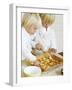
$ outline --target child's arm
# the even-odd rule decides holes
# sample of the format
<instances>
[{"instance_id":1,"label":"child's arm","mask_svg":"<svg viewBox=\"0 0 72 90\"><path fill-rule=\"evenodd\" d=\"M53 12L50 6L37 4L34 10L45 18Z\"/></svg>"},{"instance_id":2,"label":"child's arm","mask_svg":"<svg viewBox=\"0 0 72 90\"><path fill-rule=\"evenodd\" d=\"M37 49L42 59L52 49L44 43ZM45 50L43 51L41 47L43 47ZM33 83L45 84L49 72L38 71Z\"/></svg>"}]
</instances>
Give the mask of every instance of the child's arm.
<instances>
[{"instance_id":1,"label":"child's arm","mask_svg":"<svg viewBox=\"0 0 72 90\"><path fill-rule=\"evenodd\" d=\"M56 53L57 52L56 45L56 39L54 31L52 30L51 34L51 38L50 41L51 45L49 49L48 48L48 52L52 53Z\"/></svg>"},{"instance_id":2,"label":"child's arm","mask_svg":"<svg viewBox=\"0 0 72 90\"><path fill-rule=\"evenodd\" d=\"M32 47L38 50L42 50L43 47L41 43L39 42L41 42L41 38L38 32L37 31L36 37L35 35L34 40L32 40Z\"/></svg>"},{"instance_id":3,"label":"child's arm","mask_svg":"<svg viewBox=\"0 0 72 90\"><path fill-rule=\"evenodd\" d=\"M29 50L25 44L22 46L22 53L23 57L27 60L29 60L33 62L36 61L36 57L33 55L32 54L30 50Z\"/></svg>"},{"instance_id":4,"label":"child's arm","mask_svg":"<svg viewBox=\"0 0 72 90\"><path fill-rule=\"evenodd\" d=\"M57 48L56 43L56 39L54 31L52 29L51 36L51 48L57 49L55 48Z\"/></svg>"}]
</instances>

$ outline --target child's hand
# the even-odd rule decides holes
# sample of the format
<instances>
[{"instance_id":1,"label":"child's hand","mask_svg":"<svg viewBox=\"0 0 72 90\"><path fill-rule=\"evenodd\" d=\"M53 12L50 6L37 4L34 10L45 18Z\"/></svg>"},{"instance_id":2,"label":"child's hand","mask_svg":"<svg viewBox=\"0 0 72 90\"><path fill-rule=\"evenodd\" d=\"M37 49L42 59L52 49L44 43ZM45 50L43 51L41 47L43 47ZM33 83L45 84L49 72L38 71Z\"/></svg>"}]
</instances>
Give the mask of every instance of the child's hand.
<instances>
[{"instance_id":1,"label":"child's hand","mask_svg":"<svg viewBox=\"0 0 72 90\"><path fill-rule=\"evenodd\" d=\"M57 51L57 50L53 48L49 48L48 51L50 53L56 53Z\"/></svg>"},{"instance_id":2,"label":"child's hand","mask_svg":"<svg viewBox=\"0 0 72 90\"><path fill-rule=\"evenodd\" d=\"M40 64L38 60L34 61L36 62L31 62L31 65L36 66L38 66L39 68Z\"/></svg>"},{"instance_id":3,"label":"child's hand","mask_svg":"<svg viewBox=\"0 0 72 90\"><path fill-rule=\"evenodd\" d=\"M40 67L40 64L39 59L42 57L38 56L36 57L36 61L32 62L33 67L34 66L36 66Z\"/></svg>"},{"instance_id":4,"label":"child's hand","mask_svg":"<svg viewBox=\"0 0 72 90\"><path fill-rule=\"evenodd\" d=\"M37 59L33 64L34 66L38 66L39 68L40 64L38 60Z\"/></svg>"},{"instance_id":5,"label":"child's hand","mask_svg":"<svg viewBox=\"0 0 72 90\"><path fill-rule=\"evenodd\" d=\"M37 44L36 45L36 49L39 50L43 50L43 46L39 43Z\"/></svg>"}]
</instances>

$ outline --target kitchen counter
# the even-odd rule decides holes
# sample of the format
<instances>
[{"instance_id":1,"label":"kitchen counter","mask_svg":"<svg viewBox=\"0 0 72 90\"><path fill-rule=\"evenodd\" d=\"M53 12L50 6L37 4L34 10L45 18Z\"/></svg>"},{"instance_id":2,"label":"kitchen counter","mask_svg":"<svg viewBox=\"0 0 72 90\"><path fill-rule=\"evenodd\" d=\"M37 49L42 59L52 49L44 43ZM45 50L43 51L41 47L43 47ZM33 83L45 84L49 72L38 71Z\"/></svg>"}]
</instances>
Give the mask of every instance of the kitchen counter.
<instances>
[{"instance_id":1,"label":"kitchen counter","mask_svg":"<svg viewBox=\"0 0 72 90\"><path fill-rule=\"evenodd\" d=\"M52 76L63 75L61 72L61 69L63 69L63 65L58 65L54 67L53 67L47 71L46 72L42 72L41 74L42 78L44 76ZM25 75L23 73L24 68L28 66L29 66L31 65L27 65L25 64L27 63L23 62L22 70L21 74L23 75L20 76L25 77Z\"/></svg>"},{"instance_id":2,"label":"kitchen counter","mask_svg":"<svg viewBox=\"0 0 72 90\"><path fill-rule=\"evenodd\" d=\"M57 65L53 67L51 67L48 71L44 72L42 71L41 75L42 77L45 76L54 76L63 75L63 71L62 73L63 68L63 64L58 64L60 65ZM31 63L25 62L27 61L22 61L21 64L22 65L21 74L22 77L26 77L25 76L23 72L24 68L31 65L29 64ZM56 59L60 59L63 60L63 57L61 55L57 54L53 57Z\"/></svg>"}]
</instances>

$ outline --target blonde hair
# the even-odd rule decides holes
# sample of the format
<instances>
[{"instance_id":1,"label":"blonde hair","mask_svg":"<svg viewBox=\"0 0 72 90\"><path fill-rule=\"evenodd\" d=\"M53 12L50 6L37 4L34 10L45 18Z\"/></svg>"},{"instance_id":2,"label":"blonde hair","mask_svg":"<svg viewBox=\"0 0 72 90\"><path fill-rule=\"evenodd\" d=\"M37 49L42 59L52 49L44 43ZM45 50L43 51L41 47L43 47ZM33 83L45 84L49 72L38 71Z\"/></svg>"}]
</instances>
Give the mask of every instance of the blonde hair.
<instances>
[{"instance_id":1,"label":"blonde hair","mask_svg":"<svg viewBox=\"0 0 72 90\"><path fill-rule=\"evenodd\" d=\"M46 12L46 14L45 13L41 14L40 15L40 16L43 24L44 23L46 22L51 25L51 23L52 25L55 20L55 15L51 14L47 14Z\"/></svg>"},{"instance_id":2,"label":"blonde hair","mask_svg":"<svg viewBox=\"0 0 72 90\"><path fill-rule=\"evenodd\" d=\"M32 25L36 27L36 28L40 28L42 24L41 23L41 19L39 15L40 14L33 13L35 14L31 13L25 13L23 16L21 26L22 26L26 29Z\"/></svg>"}]
</instances>

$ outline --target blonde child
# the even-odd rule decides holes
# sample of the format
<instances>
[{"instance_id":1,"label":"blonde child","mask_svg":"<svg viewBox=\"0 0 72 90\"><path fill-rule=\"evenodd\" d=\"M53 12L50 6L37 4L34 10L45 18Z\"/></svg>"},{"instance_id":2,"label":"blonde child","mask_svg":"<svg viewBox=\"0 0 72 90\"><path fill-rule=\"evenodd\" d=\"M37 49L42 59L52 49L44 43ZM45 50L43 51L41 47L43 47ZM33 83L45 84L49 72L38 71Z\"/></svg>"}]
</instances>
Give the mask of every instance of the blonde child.
<instances>
[{"instance_id":1,"label":"blonde child","mask_svg":"<svg viewBox=\"0 0 72 90\"><path fill-rule=\"evenodd\" d=\"M22 29L22 60L28 60L34 62L36 61L36 56L35 56L31 53L32 49L32 47L34 47L35 46L33 42L31 37L34 35L35 35L35 34L38 29L39 27L40 29L41 24L41 20L39 15L37 14L35 14L25 13L22 18L22 25L21 23Z\"/></svg>"},{"instance_id":2,"label":"blonde child","mask_svg":"<svg viewBox=\"0 0 72 90\"><path fill-rule=\"evenodd\" d=\"M56 42L55 37L54 30L51 29L51 25L53 24L55 20L55 16L51 14L40 14L41 20L42 22L42 26L38 32L36 39L38 42L42 44L42 45L41 49L38 44L37 48L38 46L41 50L46 51L52 52L56 52Z\"/></svg>"}]
</instances>

